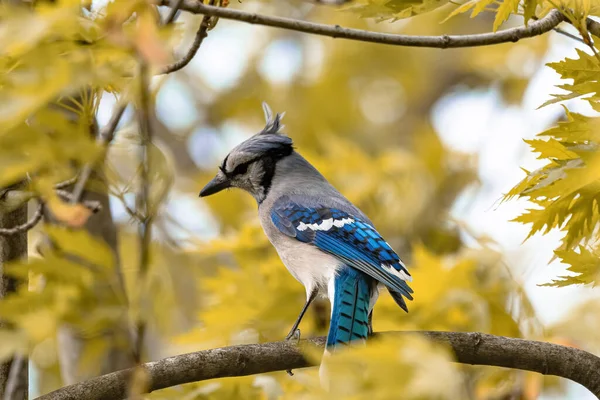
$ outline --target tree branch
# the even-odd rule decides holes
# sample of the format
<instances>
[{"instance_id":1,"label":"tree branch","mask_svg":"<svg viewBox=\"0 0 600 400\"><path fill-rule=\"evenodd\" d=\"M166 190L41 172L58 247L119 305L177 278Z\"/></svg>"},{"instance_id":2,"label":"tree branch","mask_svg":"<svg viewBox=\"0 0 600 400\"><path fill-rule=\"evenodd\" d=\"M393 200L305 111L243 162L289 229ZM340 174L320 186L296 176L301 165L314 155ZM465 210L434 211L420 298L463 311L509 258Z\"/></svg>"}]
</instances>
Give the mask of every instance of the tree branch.
<instances>
[{"instance_id":1,"label":"tree branch","mask_svg":"<svg viewBox=\"0 0 600 400\"><path fill-rule=\"evenodd\" d=\"M108 123L99 133L96 140L100 145L105 146L111 142L113 138L117 127L126 109L127 105L126 103L120 103L116 105L114 110ZM72 205L78 203L83 193L88 180L92 174L94 166L93 163L87 163L83 168L77 179L76 183L72 191L71 201Z\"/></svg>"},{"instance_id":2,"label":"tree branch","mask_svg":"<svg viewBox=\"0 0 600 400\"><path fill-rule=\"evenodd\" d=\"M140 182L138 190L136 194L136 213L143 215L144 218L138 222L139 257L138 272L138 281L142 287L145 287L145 282L150 264L150 251L152 227L154 216L153 210L151 210L149 197L150 189L150 179L149 175L152 162L150 145L152 144L153 129L150 120L151 106L150 102L148 68L149 67L143 59L140 61L139 74L140 83L139 104L137 111L139 135L140 135ZM142 353L144 342L146 327L146 322L144 316L140 314L136 323L137 332L134 352L136 359L136 363L140 364L143 357ZM139 308L143 308L141 304Z\"/></svg>"},{"instance_id":3,"label":"tree branch","mask_svg":"<svg viewBox=\"0 0 600 400\"><path fill-rule=\"evenodd\" d=\"M38 206L32 217L24 223L10 228L0 228L0 236L13 236L21 234L30 230L37 225L43 216L43 203L38 200ZM27 206L25 203L24 205L26 208Z\"/></svg>"},{"instance_id":4,"label":"tree branch","mask_svg":"<svg viewBox=\"0 0 600 400\"><path fill-rule=\"evenodd\" d=\"M421 334L435 342L450 346L455 353L457 362L465 364L496 366L538 372L542 374L560 376L583 385L600 399L600 357L579 349L549 343L503 337L480 333L448 332L388 332L375 335L392 335L400 338L409 334ZM269 343L233 346L202 351L176 356L145 364L150 379L149 390L152 391L187 383L225 377L242 376L307 367L311 365L303 356L298 348L286 341ZM127 369L98 377L73 385L62 388L38 398L38 400L65 400L70 399L93 400L123 399L127 393L127 385L134 370ZM325 343L324 336L301 342L323 347Z\"/></svg>"},{"instance_id":5,"label":"tree branch","mask_svg":"<svg viewBox=\"0 0 600 400\"><path fill-rule=\"evenodd\" d=\"M168 74L180 70L189 64L197 52L201 45L203 41L207 36L208 32L209 24L211 17L210 15L204 15L204 16L194 38L193 43L184 57L177 61L164 67L160 72L162 74ZM175 6L180 7L182 6L182 0L176 0ZM210 0L211 7L215 2L215 0Z\"/></svg>"},{"instance_id":6,"label":"tree branch","mask_svg":"<svg viewBox=\"0 0 600 400\"><path fill-rule=\"evenodd\" d=\"M590 18L587 18L587 28L589 32L595 36L600 38L600 22L595 21Z\"/></svg>"},{"instance_id":7,"label":"tree branch","mask_svg":"<svg viewBox=\"0 0 600 400\"><path fill-rule=\"evenodd\" d=\"M248 23L273 27L330 37L359 41L401 46L439 48L443 49L454 48L483 46L511 42L516 42L522 39L538 36L548 32L565 20L563 15L557 10L553 10L544 17L525 26L505 30L495 33L489 33L465 35L419 36L396 34L390 34L342 27L338 25L329 25L281 17L261 15L233 9L209 6L193 0L183 0L180 9L193 13L240 21ZM161 5L173 6L176 0L159 0Z\"/></svg>"},{"instance_id":8,"label":"tree branch","mask_svg":"<svg viewBox=\"0 0 600 400\"><path fill-rule=\"evenodd\" d=\"M15 234L7 236L0 235L0 300L7 295L15 293L20 285L27 285L27 281L22 281L12 277L4 275L4 266L8 263L27 258L28 239L26 229L20 229ZM17 358L0 363L0 398L12 400L25 400L28 396L28 368L26 356ZM4 232L26 225L28 211L26 201L10 211L4 212L0 211L0 229ZM23 181L6 189L10 191L22 189ZM6 323L0 320L0 328L5 328Z\"/></svg>"}]
</instances>

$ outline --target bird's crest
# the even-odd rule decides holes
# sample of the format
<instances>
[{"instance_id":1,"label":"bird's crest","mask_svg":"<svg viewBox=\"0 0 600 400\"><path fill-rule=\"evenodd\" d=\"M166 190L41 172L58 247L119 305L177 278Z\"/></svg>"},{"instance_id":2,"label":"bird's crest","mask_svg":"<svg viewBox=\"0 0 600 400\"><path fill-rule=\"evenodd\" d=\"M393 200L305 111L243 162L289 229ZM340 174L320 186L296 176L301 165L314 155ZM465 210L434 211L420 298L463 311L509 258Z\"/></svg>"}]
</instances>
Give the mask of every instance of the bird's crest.
<instances>
[{"instance_id":1,"label":"bird's crest","mask_svg":"<svg viewBox=\"0 0 600 400\"><path fill-rule=\"evenodd\" d=\"M267 103L263 101L262 106L264 112L266 123L265 128L258 134L260 135L279 134L283 134L282 130L286 127L280 122L286 114L284 112L280 114L278 112L273 118L273 113L271 109Z\"/></svg>"}]
</instances>

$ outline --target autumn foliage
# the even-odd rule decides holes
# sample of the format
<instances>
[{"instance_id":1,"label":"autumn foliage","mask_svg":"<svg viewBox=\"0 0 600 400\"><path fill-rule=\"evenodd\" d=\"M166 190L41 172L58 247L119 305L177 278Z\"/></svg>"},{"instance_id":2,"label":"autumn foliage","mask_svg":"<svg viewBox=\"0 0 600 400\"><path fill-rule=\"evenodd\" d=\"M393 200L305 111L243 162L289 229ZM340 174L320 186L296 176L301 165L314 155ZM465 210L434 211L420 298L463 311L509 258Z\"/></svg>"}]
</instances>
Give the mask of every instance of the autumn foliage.
<instances>
[{"instance_id":1,"label":"autumn foliage","mask_svg":"<svg viewBox=\"0 0 600 400\"><path fill-rule=\"evenodd\" d=\"M76 365L88 376L107 373L102 364L111 350L131 354L136 339L120 341L103 334L126 321L146 332L138 361L233 344L277 341L284 338L304 301L304 288L289 274L261 230L252 198L233 191L216 198L198 199L196 194L232 145L261 128L260 102L266 99L275 111L286 111L284 131L293 138L297 149L370 218L410 267L415 298L405 315L387 294L381 296L374 312L374 330L433 330L472 331L555 342L600 353L598 303L591 301L550 327L539 320L522 280L506 262L502 247L452 215L453 206L480 187L477 156L454 150L440 139L432 123L431 109L454 91L495 88L503 106L519 105L535 71L552 68L564 81L541 107L564 106L563 116L533 139L524 141L545 165L529 172L506 193L496 193L505 202L520 198L529 201L515 222L530 225L530 236L559 230L563 240L553 253L569 270L545 286L596 285L600 280L600 156L600 117L568 110L568 105L583 101L600 113L600 39L589 32L586 19L600 16L600 6L591 0L470 0L460 4L445 0L359 0L337 7L294 1L212 2L218 6L284 15L358 28L416 35L464 34L530 23L556 8L564 14L577 56L542 64L558 33L497 46L440 51L338 41L263 28L251 32L256 42L231 60L203 46L186 70L163 76L164 68L184 54L203 17L183 13L176 24L163 23L170 9L145 0L119 0L103 3L62 0L0 4L0 187L24 182L20 197L0 197L0 212L7 213L27 201L46 210L44 221L31 230L29 258L2 265L1 272L22 282L18 289L0 300L0 361L26 354L36 372L33 393L42 394L61 387L59 330L66 325L84 339L84 350ZM189 384L144 395L152 399L388 399L402 393L403 399L534 399L553 390L565 394L566 382L522 371L457 365L450 351L417 337L403 341L383 339L332 358L329 367L334 378L328 392L320 385L317 368L298 370L292 378L283 372ZM115 219L118 247L90 231L95 211L56 188L68 180L70 190L85 165L95 168L85 187L86 193L108 194ZM266 47L284 43L294 48L301 62L291 77L277 81L265 71ZM303 337L326 334L329 315L328 301L319 300L300 325ZM110 144L96 139L112 105L130 104ZM218 86L200 64L239 63L238 76ZM211 18L206 43L240 33L239 23ZM170 106L169 93L183 97L189 115L174 125L168 114L180 105ZM508 60L518 54L536 67L531 71L515 70ZM143 67L154 77L140 80ZM143 376L134 391L144 392ZM139 239L147 231L152 233L147 242ZM308 352L307 357L320 357L320 352Z\"/></svg>"}]
</instances>

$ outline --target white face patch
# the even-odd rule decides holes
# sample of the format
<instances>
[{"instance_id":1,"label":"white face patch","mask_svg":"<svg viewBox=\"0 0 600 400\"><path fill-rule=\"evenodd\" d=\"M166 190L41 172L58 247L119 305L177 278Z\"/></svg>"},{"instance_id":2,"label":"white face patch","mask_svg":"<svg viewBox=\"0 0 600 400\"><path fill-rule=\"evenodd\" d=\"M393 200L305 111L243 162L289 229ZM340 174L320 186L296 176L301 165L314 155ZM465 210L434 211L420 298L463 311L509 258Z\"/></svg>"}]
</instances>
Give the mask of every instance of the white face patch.
<instances>
[{"instance_id":1,"label":"white face patch","mask_svg":"<svg viewBox=\"0 0 600 400\"><path fill-rule=\"evenodd\" d=\"M393 266L385 264L382 264L381 267L396 276L405 281L412 282L412 277L402 270L396 270Z\"/></svg>"},{"instance_id":2,"label":"white face patch","mask_svg":"<svg viewBox=\"0 0 600 400\"><path fill-rule=\"evenodd\" d=\"M310 229L314 231L326 231L330 230L334 226L340 228L347 224L353 223L354 219L350 218L346 218L335 220L332 218L324 220L319 224L316 223L312 224L306 224L302 221L296 228L300 231L305 231L306 229Z\"/></svg>"}]
</instances>

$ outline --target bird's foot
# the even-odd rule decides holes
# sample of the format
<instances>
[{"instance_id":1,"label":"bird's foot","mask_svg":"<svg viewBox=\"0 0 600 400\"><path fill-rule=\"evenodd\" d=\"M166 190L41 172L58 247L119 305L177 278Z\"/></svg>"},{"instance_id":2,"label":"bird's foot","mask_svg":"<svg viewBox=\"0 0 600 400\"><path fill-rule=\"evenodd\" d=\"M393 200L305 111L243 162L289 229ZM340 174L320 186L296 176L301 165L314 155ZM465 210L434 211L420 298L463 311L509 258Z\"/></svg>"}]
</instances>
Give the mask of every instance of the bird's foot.
<instances>
[{"instance_id":1,"label":"bird's foot","mask_svg":"<svg viewBox=\"0 0 600 400\"><path fill-rule=\"evenodd\" d=\"M293 342L294 345L298 345L300 338L301 333L299 329L295 329L297 330L292 331L286 336L285 340L288 342ZM286 371L289 376L293 376L294 375L292 371L293 370L286 370Z\"/></svg>"},{"instance_id":2,"label":"bird's foot","mask_svg":"<svg viewBox=\"0 0 600 400\"><path fill-rule=\"evenodd\" d=\"M298 344L300 340L300 336L301 334L300 329L296 329L296 330L289 332L285 339L287 341L295 341L295 344Z\"/></svg>"}]
</instances>

